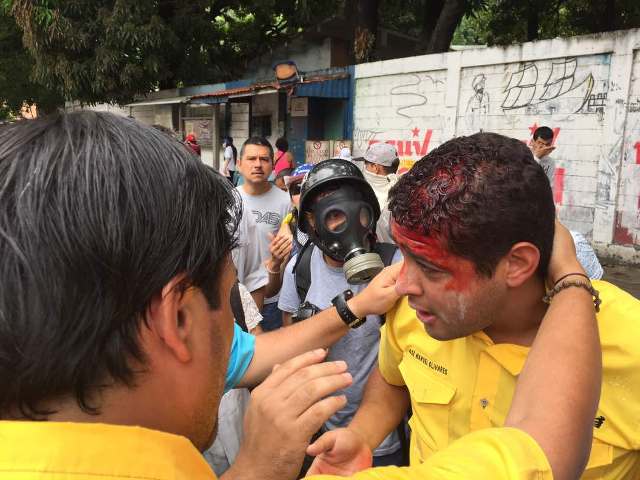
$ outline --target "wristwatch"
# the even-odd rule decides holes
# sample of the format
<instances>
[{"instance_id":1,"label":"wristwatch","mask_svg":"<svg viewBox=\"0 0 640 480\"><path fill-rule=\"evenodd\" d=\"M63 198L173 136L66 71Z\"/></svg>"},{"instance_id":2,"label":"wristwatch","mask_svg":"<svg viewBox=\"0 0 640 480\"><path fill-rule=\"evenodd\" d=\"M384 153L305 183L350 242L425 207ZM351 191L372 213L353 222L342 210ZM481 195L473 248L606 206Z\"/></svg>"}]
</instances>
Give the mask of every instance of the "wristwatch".
<instances>
[{"instance_id":1,"label":"wristwatch","mask_svg":"<svg viewBox=\"0 0 640 480\"><path fill-rule=\"evenodd\" d=\"M347 301L354 296L353 292L349 289L343 292L332 299L331 303L335 306L340 317L346 325L353 329L357 328L364 324L367 317L361 318L356 317L347 305Z\"/></svg>"}]
</instances>

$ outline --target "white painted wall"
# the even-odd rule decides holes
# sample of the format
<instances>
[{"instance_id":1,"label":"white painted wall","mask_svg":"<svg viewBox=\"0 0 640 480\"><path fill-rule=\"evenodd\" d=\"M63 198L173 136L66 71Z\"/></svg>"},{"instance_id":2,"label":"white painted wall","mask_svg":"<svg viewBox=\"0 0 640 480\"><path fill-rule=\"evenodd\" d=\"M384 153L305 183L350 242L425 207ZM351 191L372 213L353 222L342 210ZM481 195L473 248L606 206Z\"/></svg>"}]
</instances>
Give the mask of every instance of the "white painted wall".
<instances>
[{"instance_id":1,"label":"white painted wall","mask_svg":"<svg viewBox=\"0 0 640 480\"><path fill-rule=\"evenodd\" d=\"M448 139L482 130L496 132L528 142L536 126L547 125L556 131L554 158L556 173L554 193L560 217L567 226L591 237L600 253L620 256L629 261L640 263L640 29L612 33L526 43L509 47L462 51L377 62L355 66L354 155L362 155L371 142L386 141L396 145L406 167Z\"/></svg>"}]
</instances>

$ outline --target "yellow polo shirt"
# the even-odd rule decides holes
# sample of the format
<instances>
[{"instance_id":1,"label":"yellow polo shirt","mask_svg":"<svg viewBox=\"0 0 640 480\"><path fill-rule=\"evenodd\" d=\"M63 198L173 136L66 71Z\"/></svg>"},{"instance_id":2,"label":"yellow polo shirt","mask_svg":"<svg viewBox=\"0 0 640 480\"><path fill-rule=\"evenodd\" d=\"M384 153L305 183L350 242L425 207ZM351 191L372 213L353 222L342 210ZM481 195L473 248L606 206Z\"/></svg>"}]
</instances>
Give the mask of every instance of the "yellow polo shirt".
<instances>
[{"instance_id":1,"label":"yellow polo shirt","mask_svg":"<svg viewBox=\"0 0 640 480\"><path fill-rule=\"evenodd\" d=\"M511 344L495 344L482 332L450 341L440 341L430 338L405 298L387 317L380 344L379 365L381 373L390 384L407 386L410 392L413 414L409 422L412 429L411 450L411 465L419 464L467 433L490 427L502 427L511 403L517 379L528 353L528 348ZM600 293L602 301L601 310L597 315L603 353L603 382L600 403L594 423L594 438L590 459L582 479L640 479L640 301L611 284L594 280L593 285Z\"/></svg>"},{"instance_id":2,"label":"yellow polo shirt","mask_svg":"<svg viewBox=\"0 0 640 480\"><path fill-rule=\"evenodd\" d=\"M85 423L37 422L22 422L0 421L0 480L156 480L215 480L216 477L200 453L187 438L145 428Z\"/></svg>"},{"instance_id":3,"label":"yellow polo shirt","mask_svg":"<svg viewBox=\"0 0 640 480\"><path fill-rule=\"evenodd\" d=\"M412 480L417 479L440 480L465 480L480 479L503 480L552 480L553 476L545 455L537 443L525 432L512 428L493 428L471 433L458 440L445 449L432 455L423 462L407 467L382 467L365 470L347 478L354 480ZM305 478L309 480L331 480L346 479L344 477L320 475Z\"/></svg>"}]
</instances>

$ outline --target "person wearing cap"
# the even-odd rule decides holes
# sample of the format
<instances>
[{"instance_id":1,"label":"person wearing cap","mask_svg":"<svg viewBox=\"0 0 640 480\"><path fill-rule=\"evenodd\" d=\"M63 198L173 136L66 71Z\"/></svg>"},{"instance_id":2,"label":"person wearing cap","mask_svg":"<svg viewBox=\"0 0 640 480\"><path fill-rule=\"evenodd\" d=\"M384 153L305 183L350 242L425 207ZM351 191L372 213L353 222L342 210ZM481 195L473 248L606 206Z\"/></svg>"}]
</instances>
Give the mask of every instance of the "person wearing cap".
<instances>
[{"instance_id":1,"label":"person wearing cap","mask_svg":"<svg viewBox=\"0 0 640 480\"><path fill-rule=\"evenodd\" d=\"M394 243L390 228L390 213L388 207L388 195L389 191L398 180L397 170L400 162L396 148L392 145L387 143L373 143L366 151L363 158L364 162L363 175L374 191L380 205L381 211L381 215L377 225L376 232L380 242Z\"/></svg>"}]
</instances>

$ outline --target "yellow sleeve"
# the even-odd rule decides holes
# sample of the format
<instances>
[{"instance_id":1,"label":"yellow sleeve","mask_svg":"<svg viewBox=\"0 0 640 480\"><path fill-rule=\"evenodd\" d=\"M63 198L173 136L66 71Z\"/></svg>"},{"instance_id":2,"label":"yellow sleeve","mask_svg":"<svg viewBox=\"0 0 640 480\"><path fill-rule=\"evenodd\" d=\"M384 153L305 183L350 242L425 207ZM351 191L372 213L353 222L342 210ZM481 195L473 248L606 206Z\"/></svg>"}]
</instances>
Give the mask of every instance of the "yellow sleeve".
<instances>
[{"instance_id":1,"label":"yellow sleeve","mask_svg":"<svg viewBox=\"0 0 640 480\"><path fill-rule=\"evenodd\" d=\"M553 480L551 469L545 455L534 439L521 430L512 428L489 428L467 434L443 450L437 452L420 465L408 467L383 467L366 470L347 478L354 480L411 480L415 479L446 480L488 479L497 480ZM346 478L323 475L308 477L308 480L337 480Z\"/></svg>"},{"instance_id":2,"label":"yellow sleeve","mask_svg":"<svg viewBox=\"0 0 640 480\"><path fill-rule=\"evenodd\" d=\"M380 372L384 379L390 384L398 386L406 385L399 369L399 365L403 356L403 351L398 341L396 328L398 320L397 320L402 311L399 305L408 300L402 299L395 307L386 314L386 319L385 323L381 329L381 338L379 346L378 364Z\"/></svg>"}]
</instances>

